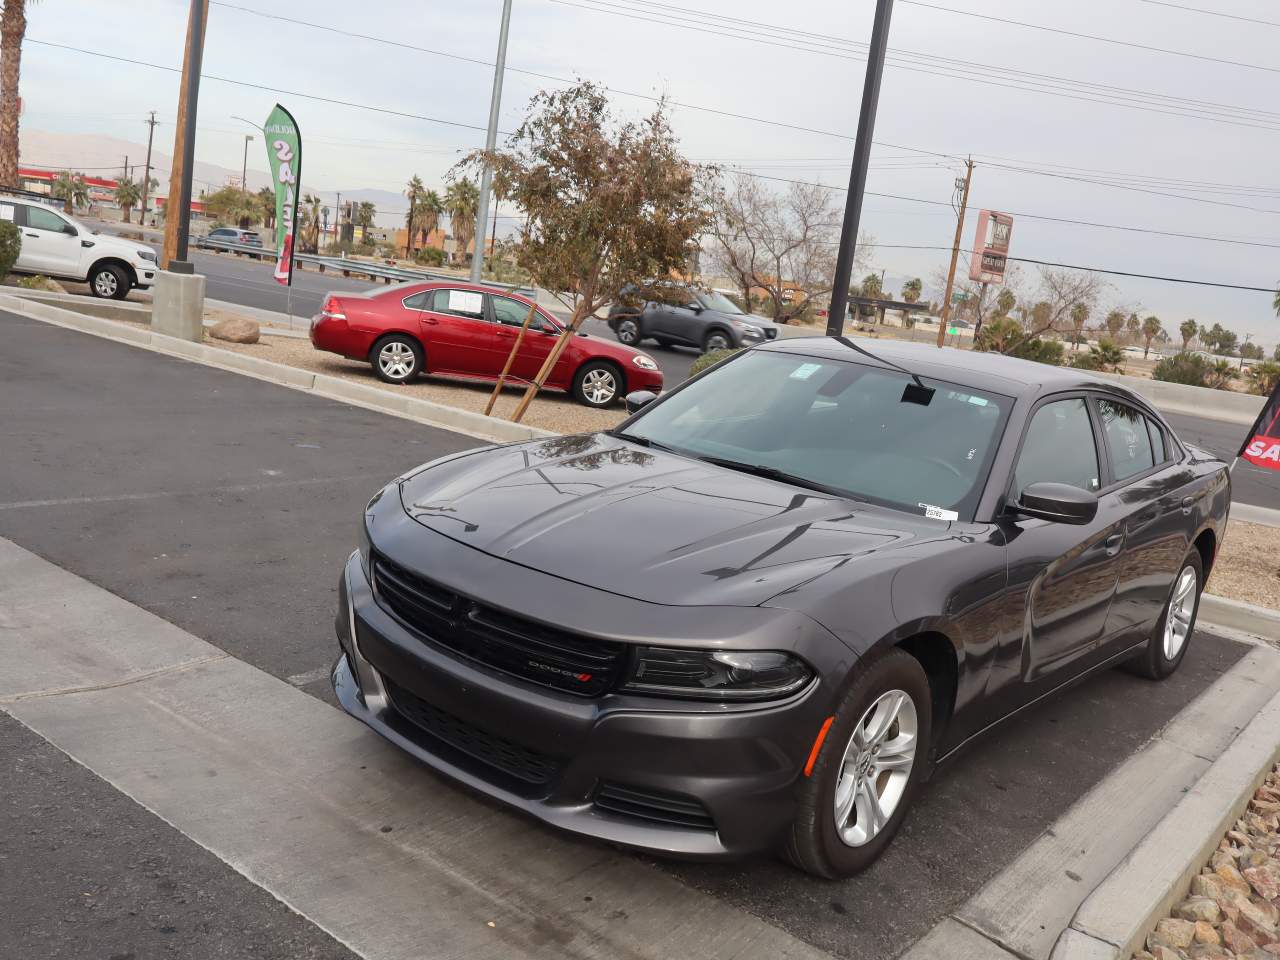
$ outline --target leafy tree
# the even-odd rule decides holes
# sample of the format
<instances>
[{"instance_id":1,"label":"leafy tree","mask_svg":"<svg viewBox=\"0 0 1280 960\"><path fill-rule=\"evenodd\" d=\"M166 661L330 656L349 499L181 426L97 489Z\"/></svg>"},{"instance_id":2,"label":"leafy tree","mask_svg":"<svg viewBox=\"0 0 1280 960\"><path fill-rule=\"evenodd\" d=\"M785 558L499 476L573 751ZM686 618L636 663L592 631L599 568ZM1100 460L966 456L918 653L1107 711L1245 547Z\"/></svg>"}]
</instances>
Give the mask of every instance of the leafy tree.
<instances>
[{"instance_id":1,"label":"leafy tree","mask_svg":"<svg viewBox=\"0 0 1280 960\"><path fill-rule=\"evenodd\" d=\"M1239 346L1238 354L1242 359L1255 360L1262 360L1265 354L1263 348L1258 344L1247 341Z\"/></svg>"},{"instance_id":2,"label":"leafy tree","mask_svg":"<svg viewBox=\"0 0 1280 960\"><path fill-rule=\"evenodd\" d=\"M1280 289L1278 289L1273 300L1273 308L1277 315L1280 316ZM1278 284L1278 288L1280 288L1280 284Z\"/></svg>"},{"instance_id":3,"label":"leafy tree","mask_svg":"<svg viewBox=\"0 0 1280 960\"><path fill-rule=\"evenodd\" d=\"M1211 352L1226 356L1232 355L1236 350L1239 339L1237 334L1222 327L1220 323L1215 322L1212 327L1207 329L1201 326L1199 335L1202 342Z\"/></svg>"},{"instance_id":4,"label":"leafy tree","mask_svg":"<svg viewBox=\"0 0 1280 960\"><path fill-rule=\"evenodd\" d=\"M708 351L695 358L690 367L689 376L695 376L703 370L739 352L739 348L724 349Z\"/></svg>"},{"instance_id":5,"label":"leafy tree","mask_svg":"<svg viewBox=\"0 0 1280 960\"><path fill-rule=\"evenodd\" d=\"M234 224L243 229L255 222L261 217L262 205L256 196L247 194L236 187L227 186L205 196L204 201L206 210L219 220Z\"/></svg>"},{"instance_id":6,"label":"leafy tree","mask_svg":"<svg viewBox=\"0 0 1280 960\"><path fill-rule=\"evenodd\" d=\"M416 218L419 212L419 202L425 188L419 176L415 174L406 185L406 196L408 200L408 209L406 213L406 255L412 258L414 251L415 227Z\"/></svg>"},{"instance_id":7,"label":"leafy tree","mask_svg":"<svg viewBox=\"0 0 1280 960\"><path fill-rule=\"evenodd\" d=\"M1179 327L1179 332L1182 339L1182 351L1187 351L1191 340L1195 338L1199 330L1197 322L1193 319L1187 319L1182 322Z\"/></svg>"},{"instance_id":8,"label":"leafy tree","mask_svg":"<svg viewBox=\"0 0 1280 960\"><path fill-rule=\"evenodd\" d=\"M114 198L121 208L123 216L123 222L131 223L131 209L140 202L142 193L141 184L126 178L119 181L114 191Z\"/></svg>"},{"instance_id":9,"label":"leafy tree","mask_svg":"<svg viewBox=\"0 0 1280 960\"><path fill-rule=\"evenodd\" d=\"M59 173L53 182L51 188L52 197L64 200L64 213L72 214L74 207L87 205L89 201L89 196L83 173L75 173L65 170Z\"/></svg>"},{"instance_id":10,"label":"leafy tree","mask_svg":"<svg viewBox=\"0 0 1280 960\"><path fill-rule=\"evenodd\" d=\"M644 121L618 123L611 114L603 87L584 81L568 89L540 92L532 99L528 115L507 141L506 150L476 151L461 162L463 167L477 168L487 162L508 186L510 197L528 216L516 249L517 262L533 282L557 295L571 310L570 319L512 415L518 421L584 321L603 306L618 299L625 286L668 276L687 265L698 235L708 226L711 213L704 175L680 154L662 101Z\"/></svg>"},{"instance_id":11,"label":"leafy tree","mask_svg":"<svg viewBox=\"0 0 1280 960\"><path fill-rule=\"evenodd\" d=\"M1247 373L1250 384L1251 392L1268 397L1274 390L1280 379L1280 362L1272 361L1262 361L1251 366Z\"/></svg>"},{"instance_id":12,"label":"leafy tree","mask_svg":"<svg viewBox=\"0 0 1280 960\"><path fill-rule=\"evenodd\" d=\"M1144 360L1148 356L1151 344L1154 338L1162 332L1162 325L1158 318L1154 316L1149 316L1143 321L1142 332L1144 339Z\"/></svg>"},{"instance_id":13,"label":"leafy tree","mask_svg":"<svg viewBox=\"0 0 1280 960\"><path fill-rule=\"evenodd\" d=\"M467 251L475 235L475 224L479 201L479 192L476 181L464 177L453 180L446 190L443 200L444 209L450 219L450 228L458 248L457 253L460 260L465 261L468 255Z\"/></svg>"},{"instance_id":14,"label":"leafy tree","mask_svg":"<svg viewBox=\"0 0 1280 960\"><path fill-rule=\"evenodd\" d=\"M1082 302L1077 302L1070 308L1070 317L1074 333L1073 344L1073 349L1077 349L1083 336L1085 325L1088 319L1090 312L1089 306Z\"/></svg>"},{"instance_id":15,"label":"leafy tree","mask_svg":"<svg viewBox=\"0 0 1280 960\"><path fill-rule=\"evenodd\" d=\"M1043 339L1028 333L1018 321L1009 316L992 318L975 336L973 349L986 352L995 352L1010 356L1056 365L1061 365L1065 347L1060 341Z\"/></svg>"},{"instance_id":16,"label":"leafy tree","mask_svg":"<svg viewBox=\"0 0 1280 960\"><path fill-rule=\"evenodd\" d=\"M1280 345L1278 345L1274 350L1272 359L1277 360L1275 361L1280 362Z\"/></svg>"},{"instance_id":17,"label":"leafy tree","mask_svg":"<svg viewBox=\"0 0 1280 960\"><path fill-rule=\"evenodd\" d=\"M914 278L909 280L904 284L901 295L904 302L911 303L917 303L922 293L922 282L920 278Z\"/></svg>"},{"instance_id":18,"label":"leafy tree","mask_svg":"<svg viewBox=\"0 0 1280 960\"><path fill-rule=\"evenodd\" d=\"M17 261L21 249L22 231L11 221L0 221L0 279L7 275Z\"/></svg>"},{"instance_id":19,"label":"leafy tree","mask_svg":"<svg viewBox=\"0 0 1280 960\"><path fill-rule=\"evenodd\" d=\"M36 0L4 0L3 10L0 14L0 185L14 187L18 186L19 137L19 89L22 46L27 23L25 13L27 4Z\"/></svg>"}]
</instances>

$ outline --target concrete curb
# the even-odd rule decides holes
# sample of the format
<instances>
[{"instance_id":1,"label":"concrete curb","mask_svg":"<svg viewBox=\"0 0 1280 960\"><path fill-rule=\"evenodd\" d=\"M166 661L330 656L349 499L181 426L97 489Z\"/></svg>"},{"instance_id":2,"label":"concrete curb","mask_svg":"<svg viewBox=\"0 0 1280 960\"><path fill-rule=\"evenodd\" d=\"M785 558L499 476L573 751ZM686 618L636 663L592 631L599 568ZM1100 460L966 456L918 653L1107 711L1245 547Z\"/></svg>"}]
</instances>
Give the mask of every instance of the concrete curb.
<instances>
[{"instance_id":1,"label":"concrete curb","mask_svg":"<svg viewBox=\"0 0 1280 960\"><path fill-rule=\"evenodd\" d=\"M1190 790L1131 853L1084 901L1056 946L1051 960L1126 960L1142 946L1149 931L1186 894L1189 884L1246 806L1249 799L1280 756L1280 692L1261 709Z\"/></svg>"},{"instance_id":2,"label":"concrete curb","mask_svg":"<svg viewBox=\"0 0 1280 960\"><path fill-rule=\"evenodd\" d=\"M1272 527L1280 527L1280 510L1244 503L1232 503L1230 513L1231 519Z\"/></svg>"},{"instance_id":3,"label":"concrete curb","mask_svg":"<svg viewBox=\"0 0 1280 960\"><path fill-rule=\"evenodd\" d=\"M558 435L553 432L497 419L427 400L398 395L394 392L249 356L202 343L198 344L158 334L122 323L0 293L0 308L26 317L161 353L309 392L319 396L494 442L514 442Z\"/></svg>"},{"instance_id":4,"label":"concrete curb","mask_svg":"<svg viewBox=\"0 0 1280 960\"><path fill-rule=\"evenodd\" d=\"M1201 598L1198 616L1198 626L1211 630L1216 626L1243 633L1280 644L1280 611L1206 593Z\"/></svg>"}]
</instances>

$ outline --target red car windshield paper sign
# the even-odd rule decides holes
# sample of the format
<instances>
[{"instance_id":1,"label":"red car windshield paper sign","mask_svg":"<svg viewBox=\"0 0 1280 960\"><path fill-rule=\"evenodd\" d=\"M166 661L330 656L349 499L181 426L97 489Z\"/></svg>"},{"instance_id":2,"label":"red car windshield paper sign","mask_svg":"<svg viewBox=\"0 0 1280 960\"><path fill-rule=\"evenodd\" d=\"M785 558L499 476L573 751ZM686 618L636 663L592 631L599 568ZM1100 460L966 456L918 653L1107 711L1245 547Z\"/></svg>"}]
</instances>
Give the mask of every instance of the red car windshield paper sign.
<instances>
[{"instance_id":1,"label":"red car windshield paper sign","mask_svg":"<svg viewBox=\"0 0 1280 960\"><path fill-rule=\"evenodd\" d=\"M297 192L301 167L300 135L295 121L289 111L277 104L268 117L264 129L268 158L276 195L276 214L275 221L277 261L273 278L280 284L291 285L294 245L298 215Z\"/></svg>"},{"instance_id":2,"label":"red car windshield paper sign","mask_svg":"<svg viewBox=\"0 0 1280 960\"><path fill-rule=\"evenodd\" d=\"M1280 470L1280 383L1278 383L1244 441L1238 455L1258 466L1274 470Z\"/></svg>"}]
</instances>

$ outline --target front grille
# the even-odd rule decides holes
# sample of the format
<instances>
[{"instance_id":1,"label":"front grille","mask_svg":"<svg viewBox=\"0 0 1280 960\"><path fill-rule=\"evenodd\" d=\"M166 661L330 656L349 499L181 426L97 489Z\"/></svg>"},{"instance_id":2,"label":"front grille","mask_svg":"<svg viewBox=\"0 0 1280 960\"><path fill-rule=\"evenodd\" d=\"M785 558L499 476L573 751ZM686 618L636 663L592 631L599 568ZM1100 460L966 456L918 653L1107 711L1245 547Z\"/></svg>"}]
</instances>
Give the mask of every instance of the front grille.
<instances>
[{"instance_id":1,"label":"front grille","mask_svg":"<svg viewBox=\"0 0 1280 960\"><path fill-rule=\"evenodd\" d=\"M485 606L415 574L377 554L373 561L375 594L380 604L423 640L450 653L529 682L583 696L597 696L610 688L624 664L625 645L572 634Z\"/></svg>"},{"instance_id":2,"label":"front grille","mask_svg":"<svg viewBox=\"0 0 1280 960\"><path fill-rule=\"evenodd\" d=\"M678 795L659 791L629 787L606 782L599 787L593 802L597 808L619 815L665 824L704 830L715 830L715 824L710 814L699 801Z\"/></svg>"},{"instance_id":3,"label":"front grille","mask_svg":"<svg viewBox=\"0 0 1280 960\"><path fill-rule=\"evenodd\" d=\"M384 676L383 681L393 705L402 716L424 732L470 758L525 783L540 786L551 783L559 771L559 764L551 758L481 729L427 702Z\"/></svg>"}]
</instances>

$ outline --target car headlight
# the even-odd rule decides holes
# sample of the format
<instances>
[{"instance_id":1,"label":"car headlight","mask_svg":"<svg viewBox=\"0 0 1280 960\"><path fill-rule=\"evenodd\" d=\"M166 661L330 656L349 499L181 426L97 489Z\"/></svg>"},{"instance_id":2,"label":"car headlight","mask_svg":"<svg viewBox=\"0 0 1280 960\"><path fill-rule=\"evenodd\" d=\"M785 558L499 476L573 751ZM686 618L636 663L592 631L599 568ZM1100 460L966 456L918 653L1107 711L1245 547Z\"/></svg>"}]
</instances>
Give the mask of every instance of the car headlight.
<instances>
[{"instance_id":1,"label":"car headlight","mask_svg":"<svg viewBox=\"0 0 1280 960\"><path fill-rule=\"evenodd\" d=\"M637 355L632 358L632 362L639 367L650 370L658 370L658 364L646 355Z\"/></svg>"},{"instance_id":2,"label":"car headlight","mask_svg":"<svg viewBox=\"0 0 1280 960\"><path fill-rule=\"evenodd\" d=\"M159 263L155 252L149 249L140 249L136 251L137 255L140 259L154 263Z\"/></svg>"},{"instance_id":3,"label":"car headlight","mask_svg":"<svg viewBox=\"0 0 1280 960\"><path fill-rule=\"evenodd\" d=\"M636 651L633 666L623 690L652 695L695 699L736 701L777 699L785 697L803 688L813 679L813 671L804 661L784 651L733 651L681 649L658 647L639 647Z\"/></svg>"}]
</instances>

